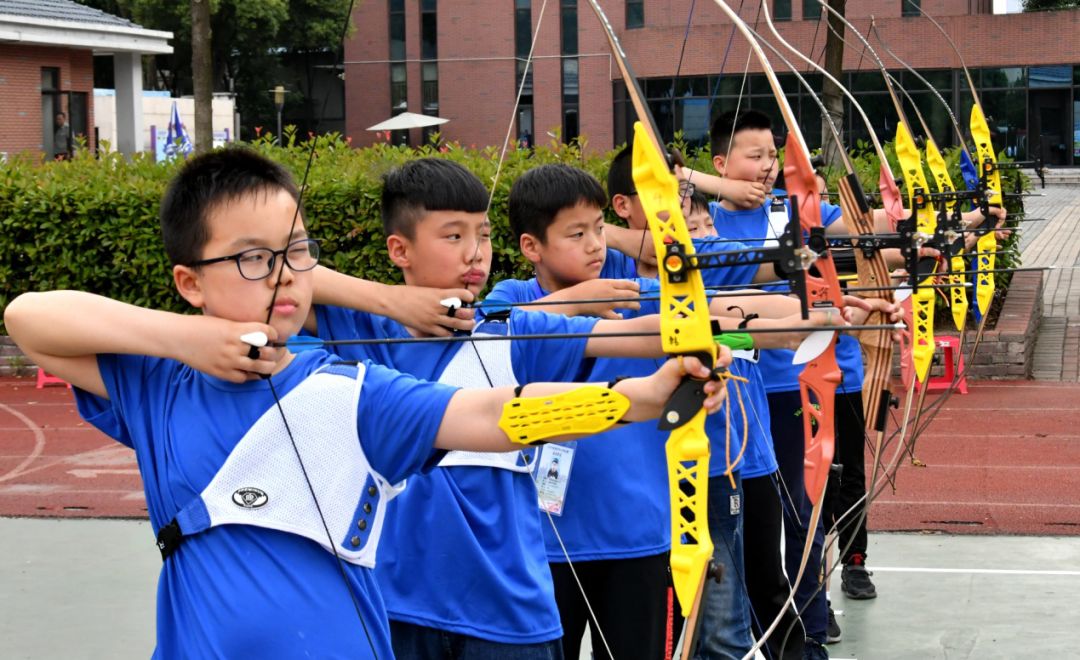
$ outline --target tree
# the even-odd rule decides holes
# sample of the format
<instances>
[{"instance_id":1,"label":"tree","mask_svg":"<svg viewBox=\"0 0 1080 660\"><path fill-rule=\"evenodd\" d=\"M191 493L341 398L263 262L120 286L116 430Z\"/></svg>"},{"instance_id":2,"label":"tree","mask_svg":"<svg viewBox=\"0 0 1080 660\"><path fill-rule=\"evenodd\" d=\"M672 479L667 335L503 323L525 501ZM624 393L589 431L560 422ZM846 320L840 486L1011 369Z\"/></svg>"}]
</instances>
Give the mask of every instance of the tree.
<instances>
[{"instance_id":1,"label":"tree","mask_svg":"<svg viewBox=\"0 0 1080 660\"><path fill-rule=\"evenodd\" d=\"M210 0L191 0L192 69L195 98L195 153L204 153L210 150L213 144L212 106L213 92L213 63L211 57L211 46L212 40Z\"/></svg>"},{"instance_id":2,"label":"tree","mask_svg":"<svg viewBox=\"0 0 1080 660\"><path fill-rule=\"evenodd\" d=\"M844 98L839 87L827 78L823 82L823 102L829 114L822 116L822 151L826 164L839 170L843 166L838 146L830 137L830 128L826 122L832 122L840 132L844 124ZM843 67L844 41L838 35L844 35L845 26L841 20L830 12L824 12L828 15L823 17L831 27L826 34L825 57L824 69L837 80L842 80ZM845 12L846 0L828 0L828 5L842 16Z\"/></svg>"},{"instance_id":3,"label":"tree","mask_svg":"<svg viewBox=\"0 0 1080 660\"><path fill-rule=\"evenodd\" d=\"M253 126L271 126L276 114L270 91L276 84L284 84L289 91L286 114L301 115L307 120L301 130L312 130L321 108L321 99L311 99L313 63L304 70L282 66L284 62L327 62L337 50L349 0L206 0L210 7L212 91L234 93L247 138L253 136ZM190 4L171 0L80 0L84 3L131 20L147 28L173 32L174 54L157 56L150 68L148 86L169 91L175 96L192 94L194 90L192 67L192 17Z\"/></svg>"},{"instance_id":4,"label":"tree","mask_svg":"<svg viewBox=\"0 0 1080 660\"><path fill-rule=\"evenodd\" d=\"M1080 7L1080 0L1023 0L1023 12L1029 12L1070 9Z\"/></svg>"}]
</instances>

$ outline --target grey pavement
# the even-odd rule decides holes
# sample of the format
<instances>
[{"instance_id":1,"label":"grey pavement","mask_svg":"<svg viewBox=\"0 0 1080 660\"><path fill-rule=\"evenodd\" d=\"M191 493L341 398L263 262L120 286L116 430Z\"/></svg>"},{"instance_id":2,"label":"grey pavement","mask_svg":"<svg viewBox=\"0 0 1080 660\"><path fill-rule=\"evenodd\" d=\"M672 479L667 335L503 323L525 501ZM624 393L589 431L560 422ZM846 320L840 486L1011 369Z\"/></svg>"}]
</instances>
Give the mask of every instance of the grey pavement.
<instances>
[{"instance_id":1,"label":"grey pavement","mask_svg":"<svg viewBox=\"0 0 1080 660\"><path fill-rule=\"evenodd\" d=\"M1080 586L1080 537L999 537L914 534L872 534L870 560L880 597L870 601L849 601L839 593L839 576L834 576L833 604L843 631L843 641L828 648L833 659L971 659L1077 657L1075 595ZM88 660L149 657L154 645L154 606L160 561L147 521L0 518L0 637L0 657L13 660L74 657Z\"/></svg>"},{"instance_id":2,"label":"grey pavement","mask_svg":"<svg viewBox=\"0 0 1080 660\"><path fill-rule=\"evenodd\" d=\"M1059 184L1032 191L1042 196L1026 198L1025 211L1028 218L1043 218L1038 222L1026 222L1022 224L1021 248L1023 267L1051 266L1056 269L1046 271L1044 277L1044 316L1035 349L1032 377L1042 380L1080 381L1080 277L1076 269L1080 264L1080 184Z\"/></svg>"}]
</instances>

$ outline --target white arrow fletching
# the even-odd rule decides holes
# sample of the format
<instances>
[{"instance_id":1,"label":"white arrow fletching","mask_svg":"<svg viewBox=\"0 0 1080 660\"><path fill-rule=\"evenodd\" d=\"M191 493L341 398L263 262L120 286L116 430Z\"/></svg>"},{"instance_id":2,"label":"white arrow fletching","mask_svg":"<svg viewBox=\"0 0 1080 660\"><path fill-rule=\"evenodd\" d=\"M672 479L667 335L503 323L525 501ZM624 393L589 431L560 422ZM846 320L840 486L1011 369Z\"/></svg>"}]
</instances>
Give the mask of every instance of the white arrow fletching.
<instances>
[{"instance_id":1,"label":"white arrow fletching","mask_svg":"<svg viewBox=\"0 0 1080 660\"><path fill-rule=\"evenodd\" d=\"M806 339L801 343L796 351L792 361L793 365L805 364L822 354L828 347L832 341L835 334L835 331L815 331L808 335Z\"/></svg>"},{"instance_id":2,"label":"white arrow fletching","mask_svg":"<svg viewBox=\"0 0 1080 660\"><path fill-rule=\"evenodd\" d=\"M895 290L894 295L894 303L901 303L907 299L910 298L913 292L910 286L901 286Z\"/></svg>"},{"instance_id":3,"label":"white arrow fletching","mask_svg":"<svg viewBox=\"0 0 1080 660\"><path fill-rule=\"evenodd\" d=\"M462 308L463 304L460 298L454 297L450 297L440 301L440 305L453 309L457 309Z\"/></svg>"},{"instance_id":4,"label":"white arrow fletching","mask_svg":"<svg viewBox=\"0 0 1080 660\"><path fill-rule=\"evenodd\" d=\"M266 346L268 342L268 338L266 334L260 331L248 333L241 336L240 340L248 345L260 348Z\"/></svg>"}]
</instances>

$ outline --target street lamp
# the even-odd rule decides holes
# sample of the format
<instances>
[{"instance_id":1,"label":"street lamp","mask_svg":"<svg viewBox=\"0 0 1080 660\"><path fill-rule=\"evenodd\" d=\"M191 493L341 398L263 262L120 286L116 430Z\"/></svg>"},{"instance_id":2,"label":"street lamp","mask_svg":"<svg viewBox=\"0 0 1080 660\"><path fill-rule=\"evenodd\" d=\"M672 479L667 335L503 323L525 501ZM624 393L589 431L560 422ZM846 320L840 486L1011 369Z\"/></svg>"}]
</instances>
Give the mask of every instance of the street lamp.
<instances>
[{"instance_id":1,"label":"street lamp","mask_svg":"<svg viewBox=\"0 0 1080 660\"><path fill-rule=\"evenodd\" d=\"M277 111L277 133L279 146L283 144L282 119L282 113L285 101L285 88L281 85L277 85L273 90L274 103Z\"/></svg>"}]
</instances>

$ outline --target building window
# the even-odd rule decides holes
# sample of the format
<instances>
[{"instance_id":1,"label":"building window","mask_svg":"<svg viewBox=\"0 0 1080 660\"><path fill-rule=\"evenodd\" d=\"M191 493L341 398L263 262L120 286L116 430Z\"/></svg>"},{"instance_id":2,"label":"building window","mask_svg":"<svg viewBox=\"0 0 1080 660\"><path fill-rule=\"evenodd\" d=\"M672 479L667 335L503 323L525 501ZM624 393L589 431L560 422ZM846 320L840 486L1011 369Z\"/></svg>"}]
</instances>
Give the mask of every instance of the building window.
<instances>
[{"instance_id":1,"label":"building window","mask_svg":"<svg viewBox=\"0 0 1080 660\"><path fill-rule=\"evenodd\" d=\"M578 29L577 0L561 0L560 4L561 40L561 55L578 55Z\"/></svg>"},{"instance_id":2,"label":"building window","mask_svg":"<svg viewBox=\"0 0 1080 660\"><path fill-rule=\"evenodd\" d=\"M421 110L424 115L438 116L439 108L438 73L437 54L437 27L436 0L421 0L421 59L424 60L421 65ZM439 132L439 126L424 127L422 132L424 144L430 143L435 133Z\"/></svg>"},{"instance_id":3,"label":"building window","mask_svg":"<svg viewBox=\"0 0 1080 660\"><path fill-rule=\"evenodd\" d=\"M902 8L901 15L904 17L917 17L921 15L921 0L900 0Z\"/></svg>"},{"instance_id":4,"label":"building window","mask_svg":"<svg viewBox=\"0 0 1080 660\"><path fill-rule=\"evenodd\" d=\"M436 0L422 0L421 7L421 59L428 60L433 59L437 59L437 23Z\"/></svg>"},{"instance_id":5,"label":"building window","mask_svg":"<svg viewBox=\"0 0 1080 660\"><path fill-rule=\"evenodd\" d=\"M568 143L576 139L580 134L579 117L579 80L577 0L560 0L561 47L562 63L561 70L563 123L562 130L562 139Z\"/></svg>"},{"instance_id":6,"label":"building window","mask_svg":"<svg viewBox=\"0 0 1080 660\"><path fill-rule=\"evenodd\" d=\"M422 81L421 92L422 112L427 115L438 116L439 108L438 66L436 62L423 62L422 67ZM439 132L439 126L432 126L423 128L423 140L425 144L430 142L434 133Z\"/></svg>"},{"instance_id":7,"label":"building window","mask_svg":"<svg viewBox=\"0 0 1080 660\"><path fill-rule=\"evenodd\" d=\"M773 19L777 21L790 21L792 18L792 7L791 0L775 0L773 4Z\"/></svg>"},{"instance_id":8,"label":"building window","mask_svg":"<svg viewBox=\"0 0 1080 660\"><path fill-rule=\"evenodd\" d=\"M531 0L514 0L515 16L515 55L516 59L515 76L515 95L520 90L520 98L517 121L517 135L519 143L526 147L531 147L534 143L532 71L527 69L528 58L532 43Z\"/></svg>"},{"instance_id":9,"label":"building window","mask_svg":"<svg viewBox=\"0 0 1080 660\"><path fill-rule=\"evenodd\" d=\"M577 103L579 95L579 62L577 58L567 58L562 61L562 81L563 97L564 103Z\"/></svg>"},{"instance_id":10,"label":"building window","mask_svg":"<svg viewBox=\"0 0 1080 660\"><path fill-rule=\"evenodd\" d=\"M404 0L389 0L389 28L390 48L389 59L392 61L402 61L406 59L406 55L405 42L406 38Z\"/></svg>"},{"instance_id":11,"label":"building window","mask_svg":"<svg viewBox=\"0 0 1080 660\"><path fill-rule=\"evenodd\" d=\"M53 67L42 67L41 72L42 150L51 159L65 159L71 155L73 143L69 111L65 103L67 96L60 88L60 69Z\"/></svg>"},{"instance_id":12,"label":"building window","mask_svg":"<svg viewBox=\"0 0 1080 660\"><path fill-rule=\"evenodd\" d=\"M391 117L408 110L407 71L405 62L406 56L406 37L405 4L404 0L388 0L389 15L388 19L390 48L389 56L390 62L390 85ZM409 131L403 131L394 131L391 137L392 144L409 144Z\"/></svg>"},{"instance_id":13,"label":"building window","mask_svg":"<svg viewBox=\"0 0 1080 660\"><path fill-rule=\"evenodd\" d=\"M645 23L644 0L626 0L625 10L626 18L626 29L644 28Z\"/></svg>"},{"instance_id":14,"label":"building window","mask_svg":"<svg viewBox=\"0 0 1080 660\"><path fill-rule=\"evenodd\" d=\"M438 72L437 63L433 62L424 62L422 65L422 104L424 113L433 115L437 114L439 105L438 96Z\"/></svg>"},{"instance_id":15,"label":"building window","mask_svg":"<svg viewBox=\"0 0 1080 660\"><path fill-rule=\"evenodd\" d=\"M822 10L820 3L816 0L803 0L802 15L803 20L819 20L821 16Z\"/></svg>"}]
</instances>

